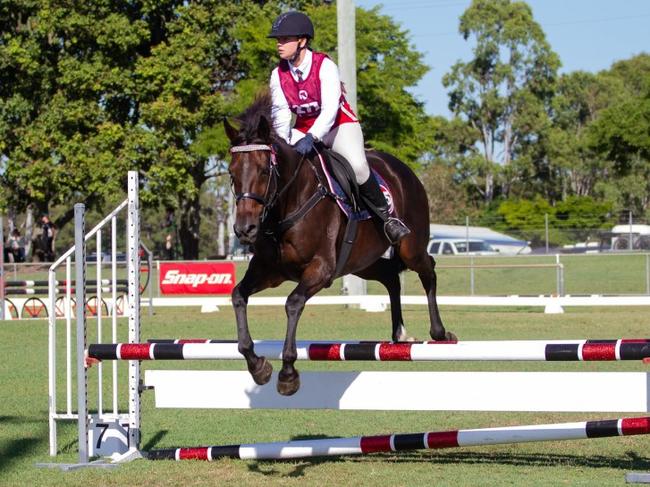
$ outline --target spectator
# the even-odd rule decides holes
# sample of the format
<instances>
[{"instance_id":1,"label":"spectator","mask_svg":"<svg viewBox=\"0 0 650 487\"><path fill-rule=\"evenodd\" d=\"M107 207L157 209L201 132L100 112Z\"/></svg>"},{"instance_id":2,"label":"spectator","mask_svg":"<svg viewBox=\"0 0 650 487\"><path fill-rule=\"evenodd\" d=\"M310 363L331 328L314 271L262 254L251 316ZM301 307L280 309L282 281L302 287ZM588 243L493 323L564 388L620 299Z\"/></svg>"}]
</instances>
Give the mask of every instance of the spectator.
<instances>
[{"instance_id":1,"label":"spectator","mask_svg":"<svg viewBox=\"0 0 650 487\"><path fill-rule=\"evenodd\" d=\"M165 240L164 255L166 260L173 260L175 259L175 255L173 238L171 234L167 234Z\"/></svg>"},{"instance_id":2,"label":"spectator","mask_svg":"<svg viewBox=\"0 0 650 487\"><path fill-rule=\"evenodd\" d=\"M44 215L41 220L42 225L41 242L41 248L43 255L43 261L48 262L54 261L55 254L54 253L54 240L56 229L53 223L52 223L47 215Z\"/></svg>"},{"instance_id":3,"label":"spectator","mask_svg":"<svg viewBox=\"0 0 650 487\"><path fill-rule=\"evenodd\" d=\"M7 244L7 260L12 261L16 263L20 263L25 261L25 252L23 239L18 229L14 229L11 233L8 239Z\"/></svg>"}]
</instances>

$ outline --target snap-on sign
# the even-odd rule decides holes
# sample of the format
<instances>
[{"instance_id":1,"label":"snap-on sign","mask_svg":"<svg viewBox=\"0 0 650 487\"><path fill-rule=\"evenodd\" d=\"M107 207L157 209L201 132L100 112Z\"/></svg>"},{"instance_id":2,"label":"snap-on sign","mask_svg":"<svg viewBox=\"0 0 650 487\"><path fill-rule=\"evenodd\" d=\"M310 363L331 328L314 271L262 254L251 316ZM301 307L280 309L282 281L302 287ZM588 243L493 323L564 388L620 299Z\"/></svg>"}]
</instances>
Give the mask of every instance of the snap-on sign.
<instances>
[{"instance_id":1,"label":"snap-on sign","mask_svg":"<svg viewBox=\"0 0 650 487\"><path fill-rule=\"evenodd\" d=\"M233 263L221 263L190 262L186 263L160 263L160 289L162 294L230 294L235 285L235 267Z\"/></svg>"}]
</instances>

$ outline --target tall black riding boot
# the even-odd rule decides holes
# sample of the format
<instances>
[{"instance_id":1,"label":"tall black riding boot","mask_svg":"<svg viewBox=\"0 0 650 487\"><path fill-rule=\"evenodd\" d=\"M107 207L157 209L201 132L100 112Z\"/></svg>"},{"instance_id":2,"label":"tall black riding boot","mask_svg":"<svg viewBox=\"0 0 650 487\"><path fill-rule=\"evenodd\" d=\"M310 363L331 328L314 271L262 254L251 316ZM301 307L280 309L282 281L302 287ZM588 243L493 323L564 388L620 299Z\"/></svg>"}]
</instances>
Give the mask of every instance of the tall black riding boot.
<instances>
[{"instance_id":1,"label":"tall black riding boot","mask_svg":"<svg viewBox=\"0 0 650 487\"><path fill-rule=\"evenodd\" d=\"M384 232L391 245L395 245L403 238L410 233L409 229L400 219L390 216L389 211L388 204L383 193L380 188L375 178L371 175L365 183L359 185L361 196L370 203L369 207L381 221L383 225Z\"/></svg>"}]
</instances>

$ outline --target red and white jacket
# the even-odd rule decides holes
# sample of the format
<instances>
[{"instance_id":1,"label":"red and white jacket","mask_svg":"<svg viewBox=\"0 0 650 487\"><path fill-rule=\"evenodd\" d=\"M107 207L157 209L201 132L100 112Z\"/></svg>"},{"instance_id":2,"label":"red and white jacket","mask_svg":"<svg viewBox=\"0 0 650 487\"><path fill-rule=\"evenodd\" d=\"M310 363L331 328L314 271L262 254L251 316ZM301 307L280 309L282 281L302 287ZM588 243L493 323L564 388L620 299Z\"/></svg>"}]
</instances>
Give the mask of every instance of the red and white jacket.
<instances>
[{"instance_id":1,"label":"red and white jacket","mask_svg":"<svg viewBox=\"0 0 650 487\"><path fill-rule=\"evenodd\" d=\"M357 118L346 99L343 92L337 66L326 54L307 50L302 64L296 67L283 59L271 74L270 86L273 103L273 114L274 126L278 134L288 142L291 142L291 114L295 113L296 119L294 128L304 133L311 133L315 138L320 140L329 132L340 124L358 122ZM298 77L298 69L302 74L302 82Z\"/></svg>"}]
</instances>

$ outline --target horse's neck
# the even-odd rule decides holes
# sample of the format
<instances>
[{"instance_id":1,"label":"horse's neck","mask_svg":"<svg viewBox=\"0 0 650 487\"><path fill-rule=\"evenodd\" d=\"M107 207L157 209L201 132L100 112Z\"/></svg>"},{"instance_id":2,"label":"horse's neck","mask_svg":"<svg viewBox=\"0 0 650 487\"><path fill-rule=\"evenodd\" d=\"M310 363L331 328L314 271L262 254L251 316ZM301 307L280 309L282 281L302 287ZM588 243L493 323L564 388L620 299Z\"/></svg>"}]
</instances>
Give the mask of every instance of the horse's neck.
<instances>
[{"instance_id":1,"label":"horse's neck","mask_svg":"<svg viewBox=\"0 0 650 487\"><path fill-rule=\"evenodd\" d=\"M282 218L301 207L305 202L316 190L317 182L310 161L306 159L301 164L300 159L292 148L284 143L279 149L278 157L279 177L279 185L281 190L283 190L283 194L279 202L279 208Z\"/></svg>"}]
</instances>

